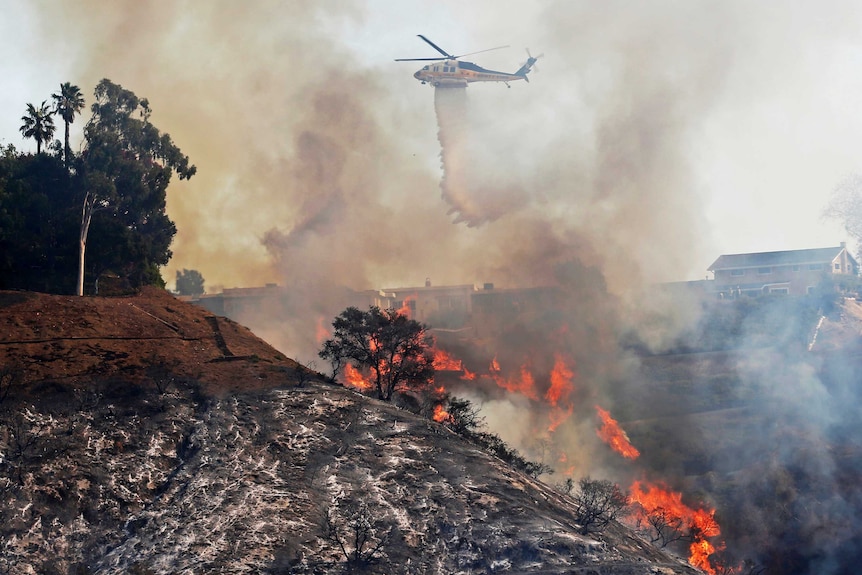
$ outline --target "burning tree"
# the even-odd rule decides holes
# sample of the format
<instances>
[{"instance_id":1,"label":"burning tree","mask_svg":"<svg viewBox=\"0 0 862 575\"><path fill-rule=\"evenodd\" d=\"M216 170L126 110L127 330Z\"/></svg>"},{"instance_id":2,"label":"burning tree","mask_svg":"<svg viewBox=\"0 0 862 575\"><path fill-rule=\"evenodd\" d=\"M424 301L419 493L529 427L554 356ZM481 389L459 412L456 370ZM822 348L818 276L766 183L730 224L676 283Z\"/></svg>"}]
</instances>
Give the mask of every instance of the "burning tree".
<instances>
[{"instance_id":1,"label":"burning tree","mask_svg":"<svg viewBox=\"0 0 862 575\"><path fill-rule=\"evenodd\" d=\"M689 562L712 575L719 575L711 560L711 556L717 551L715 544L709 540L720 536L720 528L714 517L715 509L693 508L683 503L681 493L672 491L660 485L646 484L640 481L635 481L630 490L631 495L630 499L639 523L647 524L653 532L651 538L653 543L659 543L664 546L677 541L689 542Z\"/></svg>"},{"instance_id":2,"label":"burning tree","mask_svg":"<svg viewBox=\"0 0 862 575\"><path fill-rule=\"evenodd\" d=\"M370 370L373 377L372 385L376 390L379 399L390 401L397 388L422 388L431 383L435 372L433 365L432 340L425 325L410 319L396 310L383 310L373 305L366 313L354 307L346 308L333 322L333 338L325 341L319 356L332 364L334 378L341 367L352 365L357 368Z\"/></svg>"}]
</instances>

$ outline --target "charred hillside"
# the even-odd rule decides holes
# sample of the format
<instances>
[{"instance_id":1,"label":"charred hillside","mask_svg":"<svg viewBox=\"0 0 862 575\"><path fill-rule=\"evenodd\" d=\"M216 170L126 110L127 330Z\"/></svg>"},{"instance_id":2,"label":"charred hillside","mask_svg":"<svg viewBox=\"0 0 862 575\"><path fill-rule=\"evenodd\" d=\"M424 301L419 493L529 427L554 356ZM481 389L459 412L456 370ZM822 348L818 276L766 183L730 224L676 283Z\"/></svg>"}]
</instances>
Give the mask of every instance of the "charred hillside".
<instances>
[{"instance_id":1,"label":"charred hillside","mask_svg":"<svg viewBox=\"0 0 862 575\"><path fill-rule=\"evenodd\" d=\"M697 573L682 560L663 553L618 525L599 535L581 536L569 498L518 472L438 424L351 391L319 381L240 326L153 289L136 296L119 298L75 298L19 292L0 292L0 364L3 368L0 476L0 571L11 573L219 573L341 573L357 524L370 536L360 550L370 558L369 573Z\"/></svg>"}]
</instances>

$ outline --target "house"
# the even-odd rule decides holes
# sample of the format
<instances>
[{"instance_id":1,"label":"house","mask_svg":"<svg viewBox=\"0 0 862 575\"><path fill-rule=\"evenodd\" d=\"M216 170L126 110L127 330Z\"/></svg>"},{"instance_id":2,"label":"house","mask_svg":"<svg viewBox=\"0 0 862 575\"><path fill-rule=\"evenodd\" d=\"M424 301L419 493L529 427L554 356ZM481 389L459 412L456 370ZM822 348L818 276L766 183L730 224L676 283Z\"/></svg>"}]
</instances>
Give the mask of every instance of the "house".
<instances>
[{"instance_id":1,"label":"house","mask_svg":"<svg viewBox=\"0 0 862 575\"><path fill-rule=\"evenodd\" d=\"M322 305L329 308L324 317L333 317L345 308L351 306L364 310L370 306L405 311L410 318L439 327L461 327L470 315L472 301L471 296L477 289L471 284L448 286L435 286L427 279L424 286L365 290L359 291L346 288L333 287L328 290L326 300ZM267 283L264 287L227 288L217 294L206 294L196 297L178 296L199 305L215 314L224 316L248 326L263 330L262 325L284 321L288 318L296 318L300 308L311 304L298 298L303 294L288 287ZM319 305L313 313L322 313Z\"/></svg>"},{"instance_id":2,"label":"house","mask_svg":"<svg viewBox=\"0 0 862 575\"><path fill-rule=\"evenodd\" d=\"M714 273L714 291L724 296L745 294L749 295L778 294L803 295L809 293L824 280L828 278L836 279L835 276L850 277L857 276L859 272L859 264L847 250L846 243L842 242L839 246L835 247L741 254L723 254L707 269Z\"/></svg>"},{"instance_id":3,"label":"house","mask_svg":"<svg viewBox=\"0 0 862 575\"><path fill-rule=\"evenodd\" d=\"M408 315L411 319L441 327L461 327L471 313L472 295L476 290L474 284L467 284L444 286L432 286L430 279L426 279L425 285L420 287L405 287L357 292L357 303L363 298L367 298L361 307L372 305L385 309L409 310Z\"/></svg>"}]
</instances>

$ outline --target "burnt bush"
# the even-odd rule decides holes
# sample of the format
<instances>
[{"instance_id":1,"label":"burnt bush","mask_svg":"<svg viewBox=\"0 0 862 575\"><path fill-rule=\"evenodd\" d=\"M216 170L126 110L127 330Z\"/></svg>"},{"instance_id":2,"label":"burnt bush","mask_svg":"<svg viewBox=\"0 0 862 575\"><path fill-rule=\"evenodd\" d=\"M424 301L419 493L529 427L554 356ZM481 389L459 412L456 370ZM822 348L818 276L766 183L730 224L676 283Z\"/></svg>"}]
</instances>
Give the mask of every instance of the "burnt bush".
<instances>
[{"instance_id":1,"label":"burnt bush","mask_svg":"<svg viewBox=\"0 0 862 575\"><path fill-rule=\"evenodd\" d=\"M467 439L487 452L497 457L518 470L534 478L544 474L553 472L553 468L543 463L539 463L528 460L516 449L510 446L496 434L479 430L485 427L484 418L479 415L480 411L469 400L455 397L446 397L445 402L449 417L445 424L458 434Z\"/></svg>"},{"instance_id":2,"label":"burnt bush","mask_svg":"<svg viewBox=\"0 0 862 575\"><path fill-rule=\"evenodd\" d=\"M0 366L0 405L10 399L16 391L22 386L23 376L23 372L20 367L9 365Z\"/></svg>"},{"instance_id":3,"label":"burnt bush","mask_svg":"<svg viewBox=\"0 0 862 575\"><path fill-rule=\"evenodd\" d=\"M393 541L395 534L395 527L373 512L365 500L341 500L325 511L322 528L324 539L337 547L349 572L365 569L380 559L384 549Z\"/></svg>"},{"instance_id":4,"label":"burnt bush","mask_svg":"<svg viewBox=\"0 0 862 575\"><path fill-rule=\"evenodd\" d=\"M101 394L105 401L126 405L137 402L145 396L146 390L140 383L120 378L108 378L100 381L97 385L98 392Z\"/></svg>"}]
</instances>

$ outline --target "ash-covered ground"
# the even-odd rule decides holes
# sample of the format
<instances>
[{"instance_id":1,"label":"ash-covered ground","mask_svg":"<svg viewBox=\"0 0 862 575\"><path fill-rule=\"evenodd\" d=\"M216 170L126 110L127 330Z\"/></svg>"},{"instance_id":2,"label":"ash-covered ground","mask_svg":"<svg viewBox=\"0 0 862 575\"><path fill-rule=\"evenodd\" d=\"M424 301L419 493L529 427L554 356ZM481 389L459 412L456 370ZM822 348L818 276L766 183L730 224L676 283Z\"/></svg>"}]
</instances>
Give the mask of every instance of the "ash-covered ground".
<instances>
[{"instance_id":1,"label":"ash-covered ground","mask_svg":"<svg viewBox=\"0 0 862 575\"><path fill-rule=\"evenodd\" d=\"M374 543L387 533L369 573L592 573L601 574L696 573L685 561L659 550L619 525L600 535L582 536L572 514L572 500L546 485L519 473L434 422L314 378L243 328L154 290L138 296L88 299L5 292L1 298L6 336L0 342L0 362L16 369L15 384L3 398L0 525L0 568L9 573L336 573L344 569L344 554L325 532L326 513L337 528L346 528L351 507L364 503Z\"/></svg>"}]
</instances>

